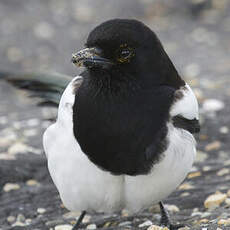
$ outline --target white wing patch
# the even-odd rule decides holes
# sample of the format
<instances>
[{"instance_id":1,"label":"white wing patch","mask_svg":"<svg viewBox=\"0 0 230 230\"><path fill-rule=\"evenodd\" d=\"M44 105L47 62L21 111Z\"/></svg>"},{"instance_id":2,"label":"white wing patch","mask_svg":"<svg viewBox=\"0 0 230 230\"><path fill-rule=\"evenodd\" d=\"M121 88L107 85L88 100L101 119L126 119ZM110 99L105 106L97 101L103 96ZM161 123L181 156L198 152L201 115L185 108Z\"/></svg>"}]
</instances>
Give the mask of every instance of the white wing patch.
<instances>
[{"instance_id":1,"label":"white wing patch","mask_svg":"<svg viewBox=\"0 0 230 230\"><path fill-rule=\"evenodd\" d=\"M183 95L183 97L182 98L177 100L173 105L170 112L171 117L173 117L179 115L183 116L184 118L191 119L191 120L195 118L197 119L199 118L198 109L198 103L196 97L188 84L187 84L181 89L179 89Z\"/></svg>"}]
</instances>

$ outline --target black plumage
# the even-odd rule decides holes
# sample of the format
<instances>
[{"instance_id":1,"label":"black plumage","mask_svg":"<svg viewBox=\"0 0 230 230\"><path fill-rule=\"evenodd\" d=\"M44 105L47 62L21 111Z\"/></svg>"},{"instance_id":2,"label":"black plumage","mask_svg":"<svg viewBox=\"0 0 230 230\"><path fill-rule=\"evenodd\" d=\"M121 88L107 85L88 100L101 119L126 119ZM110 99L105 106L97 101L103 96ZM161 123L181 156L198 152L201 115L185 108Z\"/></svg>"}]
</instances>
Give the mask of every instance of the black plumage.
<instances>
[{"instance_id":1,"label":"black plumage","mask_svg":"<svg viewBox=\"0 0 230 230\"><path fill-rule=\"evenodd\" d=\"M185 84L178 74L172 63L168 57L156 35L147 27L143 24L134 20L126 20L116 19L104 23L94 29L89 36L86 45L88 48L95 47L102 49L102 56L115 64L107 69L96 66L89 68L81 74L84 78L83 82L76 95L73 111L74 134L83 151L90 159L93 162L100 167L115 174L120 174L137 175L149 173L154 163L159 161L161 154L167 147L167 128L166 124L169 119L169 111L172 104L173 104L175 91ZM133 51L133 55L128 62L118 62L120 52L127 47Z\"/></svg>"}]
</instances>

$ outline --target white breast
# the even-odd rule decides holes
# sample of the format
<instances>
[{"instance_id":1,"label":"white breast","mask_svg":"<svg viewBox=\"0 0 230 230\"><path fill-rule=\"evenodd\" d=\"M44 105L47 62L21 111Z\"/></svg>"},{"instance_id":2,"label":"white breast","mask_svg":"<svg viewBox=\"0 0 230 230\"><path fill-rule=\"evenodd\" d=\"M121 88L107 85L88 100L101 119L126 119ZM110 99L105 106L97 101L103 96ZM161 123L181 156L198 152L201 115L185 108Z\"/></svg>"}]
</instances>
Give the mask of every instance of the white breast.
<instances>
[{"instance_id":1,"label":"white breast","mask_svg":"<svg viewBox=\"0 0 230 230\"><path fill-rule=\"evenodd\" d=\"M44 148L48 159L48 167L52 178L60 194L62 200L66 207L71 210L90 210L110 212L116 211L125 207L133 211L137 211L161 200L168 196L184 179L191 168L195 154L195 142L193 137L189 132L179 129L174 128L171 124L168 124L169 130L168 137L170 144L160 163L154 166L150 174L143 176L115 176L107 172L100 169L92 163L82 151L73 134L72 112L72 108L74 101L74 97L72 84L76 77L69 85L65 91L60 102L57 122L49 127L44 134L43 141Z\"/></svg>"}]
</instances>

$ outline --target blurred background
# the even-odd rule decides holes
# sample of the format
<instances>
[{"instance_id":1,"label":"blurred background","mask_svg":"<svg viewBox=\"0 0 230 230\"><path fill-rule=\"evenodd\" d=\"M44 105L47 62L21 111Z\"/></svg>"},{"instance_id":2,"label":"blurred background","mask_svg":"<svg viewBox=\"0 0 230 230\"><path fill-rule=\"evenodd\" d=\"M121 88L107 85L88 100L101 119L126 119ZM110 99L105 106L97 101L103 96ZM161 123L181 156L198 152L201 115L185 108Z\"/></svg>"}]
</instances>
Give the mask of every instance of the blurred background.
<instances>
[{"instance_id":1,"label":"blurred background","mask_svg":"<svg viewBox=\"0 0 230 230\"><path fill-rule=\"evenodd\" d=\"M80 71L70 61L72 53L82 48L90 31L98 24L108 19L115 18L134 18L142 21L156 32L180 74L192 87L200 103L200 117L202 126L201 133L197 135L198 145L198 155L193 171L183 185L166 200L173 219L189 223L192 229L199 229L202 225L214 230L221 219L226 220L230 217L229 210L230 201L227 195L230 188L230 137L229 132L230 118L229 114L230 78L230 0L179 0L175 1L165 0L118 0L114 1L102 0L71 0L67 1L61 0L0 0L0 72L4 70L19 72L30 71L34 72L41 71L58 72L72 76L76 76ZM36 107L35 99L27 97L27 93L17 90L4 81L0 81L0 229L50 229L63 224L72 224L79 213L70 214L62 205L46 169L46 163L42 147L42 133L56 115L56 108L44 107ZM100 227L107 226L119 225L121 229L147 229L139 226L147 220L160 219L157 215L152 216L154 210L150 209L136 217L125 214L110 216L90 214L86 219L85 228L89 225ZM218 192L225 195L216 209L211 210L204 206L204 202L209 195Z\"/></svg>"}]
</instances>

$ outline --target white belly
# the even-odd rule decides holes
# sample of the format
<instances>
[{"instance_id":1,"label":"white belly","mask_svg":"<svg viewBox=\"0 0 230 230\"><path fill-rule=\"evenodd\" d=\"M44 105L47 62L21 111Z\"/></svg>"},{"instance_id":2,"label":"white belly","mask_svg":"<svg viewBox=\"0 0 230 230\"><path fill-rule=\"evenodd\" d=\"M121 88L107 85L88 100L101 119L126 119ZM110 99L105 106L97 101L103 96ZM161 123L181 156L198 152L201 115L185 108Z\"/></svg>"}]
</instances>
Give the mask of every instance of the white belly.
<instances>
[{"instance_id":1,"label":"white belly","mask_svg":"<svg viewBox=\"0 0 230 230\"><path fill-rule=\"evenodd\" d=\"M43 143L48 160L48 165L51 176L59 192L64 205L71 210L90 210L111 212L126 208L134 212L138 211L160 201L168 196L184 179L191 168L195 157L195 141L193 137L189 132L175 128L169 124L169 132L168 136L170 144L167 150L163 155L162 160L154 166L150 174L138 176L115 176L107 172L100 169L92 163L81 150L73 135L71 120L66 119L66 123L58 122L48 128L44 135Z\"/></svg>"}]
</instances>

